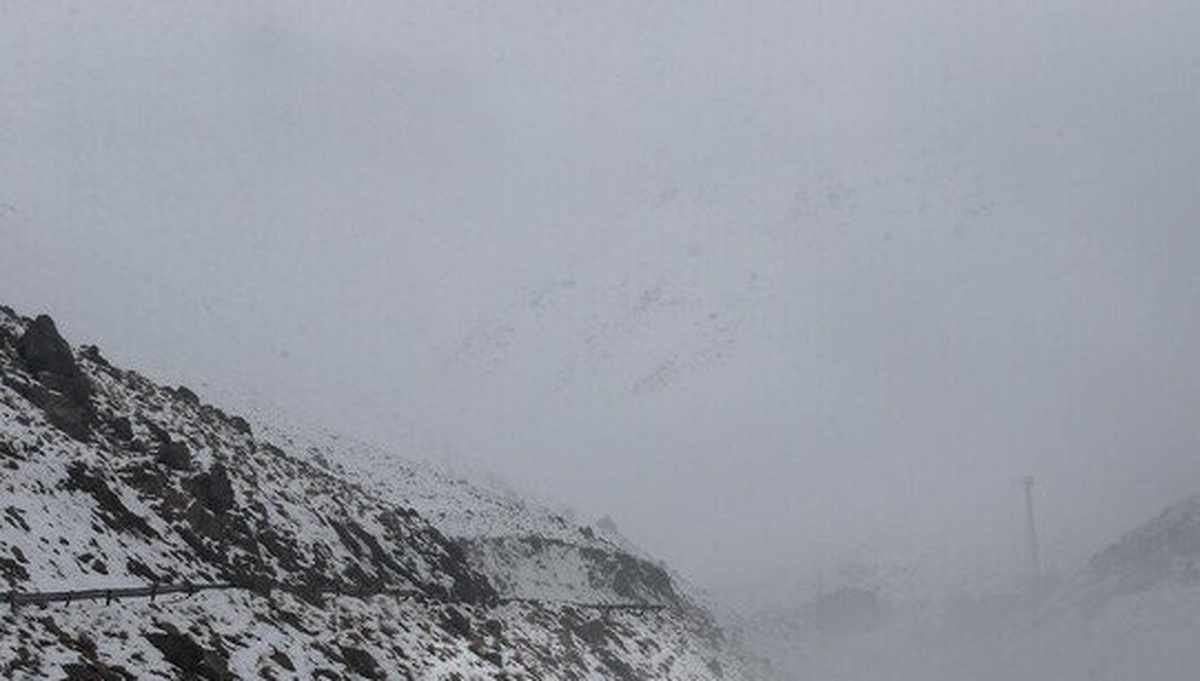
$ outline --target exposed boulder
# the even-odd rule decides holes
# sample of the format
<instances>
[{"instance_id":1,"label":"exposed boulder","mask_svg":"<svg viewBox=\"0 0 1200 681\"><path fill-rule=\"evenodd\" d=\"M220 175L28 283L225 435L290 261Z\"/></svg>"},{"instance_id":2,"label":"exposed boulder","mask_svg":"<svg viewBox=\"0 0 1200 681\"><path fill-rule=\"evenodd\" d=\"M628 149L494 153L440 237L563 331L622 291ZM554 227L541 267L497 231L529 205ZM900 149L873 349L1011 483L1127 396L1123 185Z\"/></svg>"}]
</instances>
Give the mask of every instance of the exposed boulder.
<instances>
[{"instance_id":1,"label":"exposed boulder","mask_svg":"<svg viewBox=\"0 0 1200 681\"><path fill-rule=\"evenodd\" d=\"M74 439L85 442L90 438L95 417L94 409L89 402L81 402L62 392L49 388L41 383L14 386L23 396L43 411L48 422Z\"/></svg>"},{"instance_id":2,"label":"exposed boulder","mask_svg":"<svg viewBox=\"0 0 1200 681\"><path fill-rule=\"evenodd\" d=\"M209 650L200 645L187 634L179 631L173 625L163 623L159 625L162 629L161 633L152 633L145 635L151 644L160 651L165 659L181 671L185 678L199 678L220 681L233 678L229 669L227 654L220 650Z\"/></svg>"},{"instance_id":3,"label":"exposed boulder","mask_svg":"<svg viewBox=\"0 0 1200 681\"><path fill-rule=\"evenodd\" d=\"M388 677L373 656L363 649L350 646L341 646L340 650L346 665L356 676L371 679L384 679Z\"/></svg>"},{"instance_id":4,"label":"exposed boulder","mask_svg":"<svg viewBox=\"0 0 1200 681\"><path fill-rule=\"evenodd\" d=\"M173 392L176 397L186 403L193 405L199 405L200 401L196 393L187 387L180 384Z\"/></svg>"},{"instance_id":5,"label":"exposed boulder","mask_svg":"<svg viewBox=\"0 0 1200 681\"><path fill-rule=\"evenodd\" d=\"M63 665L64 681L135 681L136 677L120 666L110 668L93 661L83 659L79 662Z\"/></svg>"},{"instance_id":6,"label":"exposed boulder","mask_svg":"<svg viewBox=\"0 0 1200 681\"><path fill-rule=\"evenodd\" d=\"M121 416L113 418L109 421L109 425L114 435L122 442L132 442L135 436L130 419L127 417Z\"/></svg>"},{"instance_id":7,"label":"exposed boulder","mask_svg":"<svg viewBox=\"0 0 1200 681\"><path fill-rule=\"evenodd\" d=\"M97 345L85 345L80 350L80 355L92 362L101 366L111 368L111 365L106 358L103 357Z\"/></svg>"},{"instance_id":8,"label":"exposed boulder","mask_svg":"<svg viewBox=\"0 0 1200 681\"><path fill-rule=\"evenodd\" d=\"M188 446L182 442L171 442L161 443L157 449L155 455L156 461L165 466L174 470L185 471L191 469L192 465L192 457Z\"/></svg>"},{"instance_id":9,"label":"exposed boulder","mask_svg":"<svg viewBox=\"0 0 1200 681\"><path fill-rule=\"evenodd\" d=\"M18 354L28 370L37 378L41 389L35 388L25 391L25 396L42 409L51 423L78 440L88 440L95 415L91 401L93 390L91 384L79 368L68 344L59 334L53 320L44 314L31 322L16 344Z\"/></svg>"},{"instance_id":10,"label":"exposed boulder","mask_svg":"<svg viewBox=\"0 0 1200 681\"><path fill-rule=\"evenodd\" d=\"M166 430L156 424L152 421L145 421L144 423L150 434L156 442L163 444L171 442L171 436Z\"/></svg>"},{"instance_id":11,"label":"exposed boulder","mask_svg":"<svg viewBox=\"0 0 1200 681\"><path fill-rule=\"evenodd\" d=\"M68 394L73 397L87 400L92 394L91 386L78 367L69 345L58 332L54 322L49 316L41 315L29 324L25 332L17 341L17 351L27 368L47 386Z\"/></svg>"},{"instance_id":12,"label":"exposed boulder","mask_svg":"<svg viewBox=\"0 0 1200 681\"><path fill-rule=\"evenodd\" d=\"M440 625L447 631L457 636L464 638L470 638L472 633L472 628L469 619L462 614L459 610L453 607L448 607Z\"/></svg>"},{"instance_id":13,"label":"exposed boulder","mask_svg":"<svg viewBox=\"0 0 1200 681\"><path fill-rule=\"evenodd\" d=\"M235 498L228 472L224 465L216 462L209 472L200 475L198 489L201 503L213 513L221 514L233 508L235 504Z\"/></svg>"},{"instance_id":14,"label":"exposed boulder","mask_svg":"<svg viewBox=\"0 0 1200 681\"><path fill-rule=\"evenodd\" d=\"M63 488L70 491L77 491L87 494L93 498L98 506L97 515L111 528L119 532L135 532L147 538L156 539L160 536L146 521L128 508L123 502L120 495L115 492L101 473L88 468L84 463L75 462L68 469L68 477L62 484Z\"/></svg>"},{"instance_id":15,"label":"exposed boulder","mask_svg":"<svg viewBox=\"0 0 1200 681\"><path fill-rule=\"evenodd\" d=\"M245 435L252 435L252 429L249 423L243 418L239 416L233 416L228 418L230 425L238 432Z\"/></svg>"}]
</instances>

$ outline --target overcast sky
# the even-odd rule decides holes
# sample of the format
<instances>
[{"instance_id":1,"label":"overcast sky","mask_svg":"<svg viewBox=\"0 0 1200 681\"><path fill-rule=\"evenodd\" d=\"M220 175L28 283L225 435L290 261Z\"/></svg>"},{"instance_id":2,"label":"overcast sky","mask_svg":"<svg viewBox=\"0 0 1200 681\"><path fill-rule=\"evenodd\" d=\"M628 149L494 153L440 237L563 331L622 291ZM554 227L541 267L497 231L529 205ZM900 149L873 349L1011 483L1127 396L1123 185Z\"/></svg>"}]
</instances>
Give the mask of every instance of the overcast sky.
<instances>
[{"instance_id":1,"label":"overcast sky","mask_svg":"<svg viewBox=\"0 0 1200 681\"><path fill-rule=\"evenodd\" d=\"M1037 475L1048 560L1064 569L1200 483L1200 4L1193 2L423 2L279 3L0 2L0 299L27 314L50 311L74 342L97 342L112 359L162 379L239 390L381 443L406 443L418 431L522 489L575 506L584 520L608 513L636 541L706 585L731 584L809 573L853 556L917 557L1014 570L1022 558L1018 476Z\"/></svg>"}]
</instances>

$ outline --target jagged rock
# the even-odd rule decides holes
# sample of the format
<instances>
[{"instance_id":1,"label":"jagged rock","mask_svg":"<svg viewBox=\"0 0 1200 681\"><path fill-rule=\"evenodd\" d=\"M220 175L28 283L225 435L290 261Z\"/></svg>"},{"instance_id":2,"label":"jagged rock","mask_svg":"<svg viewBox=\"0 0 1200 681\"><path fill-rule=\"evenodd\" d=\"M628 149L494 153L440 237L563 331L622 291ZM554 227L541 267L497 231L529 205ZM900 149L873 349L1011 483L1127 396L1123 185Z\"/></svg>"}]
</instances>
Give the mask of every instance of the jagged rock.
<instances>
[{"instance_id":1,"label":"jagged rock","mask_svg":"<svg viewBox=\"0 0 1200 681\"><path fill-rule=\"evenodd\" d=\"M347 667L357 675L369 679L385 679L386 675L373 656L363 649L349 646L341 646L340 650Z\"/></svg>"},{"instance_id":2,"label":"jagged rock","mask_svg":"<svg viewBox=\"0 0 1200 681\"><path fill-rule=\"evenodd\" d=\"M592 554L594 564L601 565L610 570L613 589L619 596L635 601L647 601L673 604L681 602L669 574L662 568L649 562L624 553L615 553L604 558L600 557L601 552L592 550L583 552Z\"/></svg>"},{"instance_id":3,"label":"jagged rock","mask_svg":"<svg viewBox=\"0 0 1200 681\"><path fill-rule=\"evenodd\" d=\"M174 470L186 471L192 468L192 459L190 451L187 445L182 442L167 442L160 445L156 451L155 456L156 461L165 466Z\"/></svg>"},{"instance_id":4,"label":"jagged rock","mask_svg":"<svg viewBox=\"0 0 1200 681\"><path fill-rule=\"evenodd\" d=\"M63 665L64 681L135 681L136 677L121 667L106 667L88 660L77 663Z\"/></svg>"},{"instance_id":5,"label":"jagged rock","mask_svg":"<svg viewBox=\"0 0 1200 681\"><path fill-rule=\"evenodd\" d=\"M80 355L88 360L105 367L111 367L111 364L102 355L98 347L94 345L85 345L80 350Z\"/></svg>"},{"instance_id":6,"label":"jagged rock","mask_svg":"<svg viewBox=\"0 0 1200 681\"><path fill-rule=\"evenodd\" d=\"M276 664L282 668L290 672L295 672L295 666L290 657L280 650L276 650L270 655L270 659Z\"/></svg>"},{"instance_id":7,"label":"jagged rock","mask_svg":"<svg viewBox=\"0 0 1200 681\"><path fill-rule=\"evenodd\" d=\"M586 622L580 625L573 630L575 634L584 641L592 645L603 645L606 641L608 637L608 632L604 621L599 619Z\"/></svg>"},{"instance_id":8,"label":"jagged rock","mask_svg":"<svg viewBox=\"0 0 1200 681\"><path fill-rule=\"evenodd\" d=\"M198 644L188 635L179 631L169 624L161 624L161 633L153 633L145 635L151 644L160 651L165 659L185 674L213 681L223 681L234 678L230 673L227 654L220 650L209 650Z\"/></svg>"},{"instance_id":9,"label":"jagged rock","mask_svg":"<svg viewBox=\"0 0 1200 681\"><path fill-rule=\"evenodd\" d=\"M114 435L120 440L124 442L132 442L135 437L130 420L126 417L116 417L109 421L110 426Z\"/></svg>"},{"instance_id":10,"label":"jagged rock","mask_svg":"<svg viewBox=\"0 0 1200 681\"><path fill-rule=\"evenodd\" d=\"M85 400L90 398L92 391L91 386L78 367L69 345L58 332L54 322L49 316L41 315L31 322L17 343L18 354L31 372L50 387L60 390L75 398Z\"/></svg>"},{"instance_id":11,"label":"jagged rock","mask_svg":"<svg viewBox=\"0 0 1200 681\"><path fill-rule=\"evenodd\" d=\"M252 435L252 429L249 423L243 418L239 416L229 417L229 423L236 431L245 435Z\"/></svg>"},{"instance_id":12,"label":"jagged rock","mask_svg":"<svg viewBox=\"0 0 1200 681\"><path fill-rule=\"evenodd\" d=\"M227 470L224 465L217 463L208 471L199 478L199 489L200 499L203 505L214 513L221 514L233 508L235 504L235 497Z\"/></svg>"},{"instance_id":13,"label":"jagged rock","mask_svg":"<svg viewBox=\"0 0 1200 681\"><path fill-rule=\"evenodd\" d=\"M174 391L175 396L186 403L193 405L199 405L200 403L199 397L190 389L185 386L179 385Z\"/></svg>"},{"instance_id":14,"label":"jagged rock","mask_svg":"<svg viewBox=\"0 0 1200 681\"><path fill-rule=\"evenodd\" d=\"M446 611L445 616L441 623L443 628L454 635L464 638L470 638L472 632L471 623L460 611L453 607L448 607Z\"/></svg>"},{"instance_id":15,"label":"jagged rock","mask_svg":"<svg viewBox=\"0 0 1200 681\"><path fill-rule=\"evenodd\" d=\"M76 440L85 441L89 439L95 412L89 402L81 402L69 395L39 384L31 384L20 389L21 394L42 410L46 418L51 424Z\"/></svg>"},{"instance_id":16,"label":"jagged rock","mask_svg":"<svg viewBox=\"0 0 1200 681\"><path fill-rule=\"evenodd\" d=\"M24 334L17 340L16 347L19 356L27 368L42 384L23 391L24 395L42 409L51 423L77 440L87 441L94 418L94 409L91 403L92 386L76 363L69 345L59 334L52 319L42 314L29 324Z\"/></svg>"},{"instance_id":17,"label":"jagged rock","mask_svg":"<svg viewBox=\"0 0 1200 681\"><path fill-rule=\"evenodd\" d=\"M27 570L18 562L5 556L0 556L0 579L10 587L13 587L28 581L30 576Z\"/></svg>"},{"instance_id":18,"label":"jagged rock","mask_svg":"<svg viewBox=\"0 0 1200 681\"><path fill-rule=\"evenodd\" d=\"M145 519L132 512L123 502L118 494L113 491L103 476L79 462L75 462L68 469L68 478L63 484L63 489L86 493L94 499L98 506L98 514L107 525L118 532L135 532L147 538L156 538L160 537L148 524Z\"/></svg>"},{"instance_id":19,"label":"jagged rock","mask_svg":"<svg viewBox=\"0 0 1200 681\"><path fill-rule=\"evenodd\" d=\"M151 421L147 421L145 425L153 438L161 444L167 443L171 441L170 433Z\"/></svg>"}]
</instances>

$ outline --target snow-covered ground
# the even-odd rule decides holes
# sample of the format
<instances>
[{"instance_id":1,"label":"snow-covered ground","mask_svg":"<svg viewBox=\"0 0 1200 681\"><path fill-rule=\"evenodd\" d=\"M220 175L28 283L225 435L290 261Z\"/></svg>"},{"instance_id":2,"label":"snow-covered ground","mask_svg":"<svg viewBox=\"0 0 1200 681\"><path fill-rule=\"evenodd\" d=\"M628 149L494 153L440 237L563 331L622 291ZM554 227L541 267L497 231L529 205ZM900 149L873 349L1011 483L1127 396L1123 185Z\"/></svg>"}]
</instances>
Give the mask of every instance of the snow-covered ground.
<instances>
[{"instance_id":1,"label":"snow-covered ground","mask_svg":"<svg viewBox=\"0 0 1200 681\"><path fill-rule=\"evenodd\" d=\"M737 630L754 652L769 660L780 678L837 681L925 681L976 680L1071 681L1122 680L1181 681L1198 678L1200 653L1200 497L1191 497L1175 504L1096 553L1084 566L1066 578L1048 572L1042 579L1006 585L985 580L967 586L932 566L846 570L801 587L776 589L774 602L760 593L723 593L727 624Z\"/></svg>"},{"instance_id":2,"label":"snow-covered ground","mask_svg":"<svg viewBox=\"0 0 1200 681\"><path fill-rule=\"evenodd\" d=\"M798 620L760 621L749 635L756 651L769 658L781 678L838 681L946 681L968 679L983 681L1078 681L1143 679L1157 681L1184 681L1195 679L1200 662L1200 589L1168 588L1120 597L1089 618L1076 612L1036 610L1006 617L998 621L963 621L942 610L936 613L903 613L880 629L840 636L820 634Z\"/></svg>"}]
</instances>

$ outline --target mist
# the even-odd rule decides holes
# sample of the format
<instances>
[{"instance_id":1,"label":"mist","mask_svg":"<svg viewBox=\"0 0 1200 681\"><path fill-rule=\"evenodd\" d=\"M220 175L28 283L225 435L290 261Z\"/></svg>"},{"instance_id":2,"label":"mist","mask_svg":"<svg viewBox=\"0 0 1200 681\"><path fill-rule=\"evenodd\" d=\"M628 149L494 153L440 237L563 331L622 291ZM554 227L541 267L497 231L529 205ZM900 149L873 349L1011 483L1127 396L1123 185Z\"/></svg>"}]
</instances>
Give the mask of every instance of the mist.
<instances>
[{"instance_id":1,"label":"mist","mask_svg":"<svg viewBox=\"0 0 1200 681\"><path fill-rule=\"evenodd\" d=\"M99 343L106 354L161 379L251 396L419 458L445 458L592 518L610 516L628 537L702 586L718 590L814 579L847 562L924 565L951 582L1005 583L1025 568L1020 476L1035 475L1045 563L1065 572L1166 505L1199 490L1200 229L1200 8L1194 3L1048 2L985 7L949 2L370 3L334 7L283 3L111 3L0 3L0 293L15 307L54 314L71 338Z\"/></svg>"}]
</instances>

